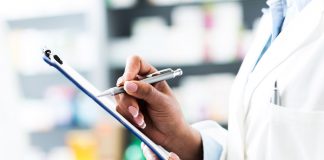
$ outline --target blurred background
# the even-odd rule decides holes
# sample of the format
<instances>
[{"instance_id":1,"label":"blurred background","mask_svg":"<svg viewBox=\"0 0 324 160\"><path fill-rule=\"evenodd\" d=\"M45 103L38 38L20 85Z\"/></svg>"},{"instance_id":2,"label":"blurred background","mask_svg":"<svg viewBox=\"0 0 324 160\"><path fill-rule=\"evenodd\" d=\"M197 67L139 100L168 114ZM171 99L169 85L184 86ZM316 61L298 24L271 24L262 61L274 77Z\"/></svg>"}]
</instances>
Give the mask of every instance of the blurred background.
<instances>
[{"instance_id":1,"label":"blurred background","mask_svg":"<svg viewBox=\"0 0 324 160\"><path fill-rule=\"evenodd\" d=\"M227 127L228 96L233 81L253 37L255 27L259 18L262 14L261 9L266 6L264 0L80 0L76 1L62 0L0 0L0 88L0 159L23 160L137 160L144 159L140 150L140 141L133 136L86 96L77 89L58 72L43 62L41 50L45 45L58 54L99 89L104 90L115 85L116 79L122 75L126 58L133 54L139 55L155 66L160 69L170 67L183 69L185 76L169 81L181 105L188 124L208 119L214 120Z\"/></svg>"}]
</instances>

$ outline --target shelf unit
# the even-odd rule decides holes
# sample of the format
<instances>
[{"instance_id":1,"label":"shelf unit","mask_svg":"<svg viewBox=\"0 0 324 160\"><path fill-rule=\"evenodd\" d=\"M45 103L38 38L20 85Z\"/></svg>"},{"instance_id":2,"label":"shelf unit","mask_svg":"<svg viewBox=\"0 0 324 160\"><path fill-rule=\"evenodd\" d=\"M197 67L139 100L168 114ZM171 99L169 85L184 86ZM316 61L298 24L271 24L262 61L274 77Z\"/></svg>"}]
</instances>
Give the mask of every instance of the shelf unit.
<instances>
[{"instance_id":1,"label":"shelf unit","mask_svg":"<svg viewBox=\"0 0 324 160\"><path fill-rule=\"evenodd\" d=\"M258 11L256 11L256 8L261 8L266 7L265 0L210 0L204 1L186 2L169 5L161 6L154 5L150 4L145 0L138 0L138 2L134 7L118 9L110 8L107 9L107 14L109 30L109 34L112 38L119 37L126 37L130 36L131 32L131 27L130 27L136 18L147 16L159 16L163 18L169 26L172 25L171 14L173 9L182 6L199 6L209 4L213 4L233 2L240 2L243 8L243 17L244 25L246 29L252 29L253 23L256 18L262 15L261 9Z\"/></svg>"},{"instance_id":2,"label":"shelf unit","mask_svg":"<svg viewBox=\"0 0 324 160\"><path fill-rule=\"evenodd\" d=\"M85 30L86 14L82 12L72 12L72 13L53 15L45 16L29 17L17 19L9 19L8 22L10 28L13 29L22 29L31 28L39 30L56 29L63 28L67 29L72 29L78 31L83 31Z\"/></svg>"},{"instance_id":3,"label":"shelf unit","mask_svg":"<svg viewBox=\"0 0 324 160\"><path fill-rule=\"evenodd\" d=\"M182 6L192 6L203 5L207 3L224 3L232 1L218 0L212 0L205 2L195 2L185 3L163 6L154 6L143 0L140 0L138 4L132 8L120 9L106 9L106 16L102 16L106 19L98 18L101 13L97 11L84 12L81 10L63 13L55 13L47 15L42 15L29 17L25 17L20 19L13 18L8 20L9 29L31 29L42 30L69 29L75 32L82 32L86 30L94 35L94 40L97 44L98 49L94 51L94 57L100 62L90 71L82 71L82 73L91 79L94 83L99 85L99 88L105 88L108 86L114 86L117 78L123 74L124 66L106 66L106 60L109 55L105 55L109 46L108 39L112 41L116 38L125 37L129 37L131 24L136 17L155 15L164 17L168 25L172 25L170 13L174 8ZM173 87L177 87L184 78L195 75L204 75L222 73L227 73L236 74L241 64L241 60L221 64L219 63L202 63L194 65L181 65L168 66L158 65L156 69L162 69L167 67L183 69L185 75L179 78L169 81L169 84ZM56 75L47 72L31 76L23 74L19 75L19 82L28 98L34 98L39 99L43 89L51 84L44 82L51 80L55 83L65 79L57 79ZM44 150L49 150L52 146L62 145L64 142L64 136L71 128L66 129L59 129L52 132L40 133L31 134L32 143L36 145L43 146ZM251 28L251 23L254 18L260 16L261 12L250 12L265 5L264 1L252 0L243 0L242 3L244 10L244 21L246 28ZM38 89L32 88L31 82L41 84ZM53 140L48 144L41 143L48 139ZM126 139L130 139L127 131L123 130L124 134L126 132ZM100 3L96 1L97 8ZM227 127L225 123L223 127ZM106 20L109 23L105 24Z\"/></svg>"},{"instance_id":4,"label":"shelf unit","mask_svg":"<svg viewBox=\"0 0 324 160\"><path fill-rule=\"evenodd\" d=\"M52 88L64 86L73 88L68 80L61 76L54 70L45 64L41 56L41 48L45 45L59 54L84 76L99 88L106 88L106 67L105 58L106 47L108 39L105 35L107 35L104 1L100 0L82 0L77 3L66 1L49 1L35 3L37 1L25 2L32 5L18 5L14 4L15 10L9 8L10 12L5 12L7 13L0 18L4 18L5 30L5 36L0 38L4 38L8 44L9 60L14 64L12 67L17 77L18 85L21 94L19 98L19 107L31 107L24 104L28 101L35 101L44 104L44 108L52 105L46 92ZM49 128L45 131L41 129L27 129L30 147L34 147L47 154L51 149L66 145L66 135L72 131L77 130L90 132L95 126L91 126L91 128L83 128L73 125L72 119L70 124L63 127L59 124L54 124L55 128ZM82 56L87 56L84 54L79 54L74 48L80 50L84 49L83 53L87 54L95 63L85 64L81 62ZM29 63L33 66L27 70L20 66L21 58ZM80 103L90 104L89 107L96 107L89 98L85 100L80 98ZM116 153L120 155L112 158L120 159L121 151L117 146ZM117 141L122 138L111 136L112 141ZM116 127L110 130L122 130ZM98 107L98 115L102 114ZM28 50L24 49L29 45ZM75 55L79 56L77 58L73 57ZM29 119L34 119L30 115ZM39 41L43 44L38 45ZM23 54L24 58L19 57ZM84 43L87 45L78 45ZM62 97L67 95L58 95ZM52 127L52 121L49 125ZM109 122L114 120L108 119ZM54 34L57 32L61 34Z\"/></svg>"},{"instance_id":5,"label":"shelf unit","mask_svg":"<svg viewBox=\"0 0 324 160\"><path fill-rule=\"evenodd\" d=\"M59 83L66 84L64 80L55 76L57 73L52 71L50 68L43 67L43 63L40 56L41 47L47 46L57 52L68 61L75 68L84 75L91 81L101 88L106 88L106 74L105 70L106 66L102 57L105 57L106 45L108 39L104 35L106 32L104 5L102 0L91 1L87 0L82 0L78 4L62 1L55 3L55 1L40 3L38 8L33 10L29 5L21 11L21 13L14 12L6 14L6 21L8 28L8 33L17 32L19 36L22 32L27 32L30 39L35 38L38 41L31 44L38 44L28 48L30 50L20 50L17 52L27 52L20 55L26 55L29 61L32 61L40 67L34 67L27 71L33 71L33 73L26 72L15 66L18 71L18 75L24 98L29 98L38 99L42 97L41 92L48 86ZM93 61L86 64L80 64L81 61L86 63L86 60L78 58L76 60L75 56L79 57L83 56L91 57ZM33 89L29 86L36 81L41 81L40 86ZM18 56L18 64L22 59L16 54L12 56L13 62ZM13 50L17 50L20 46L15 47ZM24 45L23 41L17 45ZM80 55L77 51L83 51ZM89 45L79 45L85 43ZM15 38L17 34L15 33Z\"/></svg>"},{"instance_id":6,"label":"shelf unit","mask_svg":"<svg viewBox=\"0 0 324 160\"><path fill-rule=\"evenodd\" d=\"M255 19L262 15L261 8L266 7L265 0L233 0L212 0L178 3L169 5L165 5L161 6L151 4L146 0L138 0L134 6L127 8L107 8L107 17L108 27L109 31L107 36L111 41L130 38L132 33L132 25L134 21L138 18L154 16L155 17L161 17L168 26L173 26L172 17L172 11L178 7L187 6L203 6L212 4L213 5L230 2L239 2L243 9L243 21L244 29L251 30L254 24ZM240 67L242 60L237 58L236 60L223 63L216 63L218 62L209 63L199 62L191 64L178 64L180 65L172 64L171 66L166 64L160 63L155 66L158 70L168 68L174 68L172 69L181 68L184 73L181 77L167 81L171 87L177 88L185 78L192 76L202 76L206 75L228 73L236 75ZM109 73L109 86L115 86L115 83L119 77L123 74L124 70L124 66L121 66L122 62L118 58L115 62L112 58L110 61L115 63L106 71ZM127 131L128 143L130 143L131 135ZM225 128L227 128L227 123L220 124ZM117 53L111 53L114 54L119 54Z\"/></svg>"}]
</instances>

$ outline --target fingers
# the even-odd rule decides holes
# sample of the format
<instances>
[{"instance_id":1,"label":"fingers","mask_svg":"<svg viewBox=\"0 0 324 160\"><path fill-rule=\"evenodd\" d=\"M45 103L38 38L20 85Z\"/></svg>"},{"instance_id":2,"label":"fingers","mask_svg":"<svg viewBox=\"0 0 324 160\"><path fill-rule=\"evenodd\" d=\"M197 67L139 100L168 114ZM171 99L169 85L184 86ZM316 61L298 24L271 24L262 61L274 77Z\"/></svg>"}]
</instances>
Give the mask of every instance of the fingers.
<instances>
[{"instance_id":1,"label":"fingers","mask_svg":"<svg viewBox=\"0 0 324 160\"><path fill-rule=\"evenodd\" d=\"M141 146L142 150L144 155L147 160L158 160L158 157L150 150L152 149L149 149L142 141ZM168 160L180 160L180 159L175 153L171 152L169 155Z\"/></svg>"},{"instance_id":2,"label":"fingers","mask_svg":"<svg viewBox=\"0 0 324 160\"><path fill-rule=\"evenodd\" d=\"M149 74L157 71L153 66L147 63L142 59L138 56L132 56L128 58L126 62L126 65L123 76L119 77L117 81L116 86L122 86L125 81L133 80L138 79L142 79L147 75Z\"/></svg>"},{"instance_id":3,"label":"fingers","mask_svg":"<svg viewBox=\"0 0 324 160\"><path fill-rule=\"evenodd\" d=\"M138 81L126 81L124 85L124 88L127 93L128 94L136 98L141 99L151 104L153 104L157 102L163 98L164 97L165 97L163 93L159 91L150 84L144 82Z\"/></svg>"},{"instance_id":4,"label":"fingers","mask_svg":"<svg viewBox=\"0 0 324 160\"><path fill-rule=\"evenodd\" d=\"M120 87L123 83L124 81L124 77L122 76L120 77L119 77L116 83L116 86Z\"/></svg>"},{"instance_id":5,"label":"fingers","mask_svg":"<svg viewBox=\"0 0 324 160\"><path fill-rule=\"evenodd\" d=\"M143 114L139 112L140 111L136 108L137 115L138 116L133 116L134 121L141 129L145 129L146 125ZM134 112L132 111L133 109L131 108L134 108L135 111L135 107L131 106L128 108L129 112ZM132 114L134 115L134 113L130 113Z\"/></svg>"},{"instance_id":6,"label":"fingers","mask_svg":"<svg viewBox=\"0 0 324 160\"><path fill-rule=\"evenodd\" d=\"M122 94L122 95L115 96L115 97L118 102L117 111L120 113L129 120L131 120L131 122L134 122L139 127L142 129L143 129L146 127L146 123L145 123L143 114L140 112L139 107L137 101L133 98L126 94Z\"/></svg>"},{"instance_id":7,"label":"fingers","mask_svg":"<svg viewBox=\"0 0 324 160\"><path fill-rule=\"evenodd\" d=\"M180 160L180 158L178 157L179 156L174 153L172 151L169 155L169 159L167 160Z\"/></svg>"},{"instance_id":8,"label":"fingers","mask_svg":"<svg viewBox=\"0 0 324 160\"><path fill-rule=\"evenodd\" d=\"M156 70L154 67L147 63L142 59L138 56L132 56L128 58L126 64L125 71L123 76L125 81L133 80L135 79L137 75L146 75L157 71Z\"/></svg>"},{"instance_id":9,"label":"fingers","mask_svg":"<svg viewBox=\"0 0 324 160\"><path fill-rule=\"evenodd\" d=\"M144 119L144 115L137 109L135 107L131 106L128 107L128 110L126 110L119 106L117 106L117 112L118 112L124 116L127 120L131 122L132 120L139 128L144 129L146 128L146 123Z\"/></svg>"},{"instance_id":10,"label":"fingers","mask_svg":"<svg viewBox=\"0 0 324 160\"><path fill-rule=\"evenodd\" d=\"M142 150L144 155L146 159L147 160L158 160L158 157L145 145L142 141L141 146Z\"/></svg>"}]
</instances>

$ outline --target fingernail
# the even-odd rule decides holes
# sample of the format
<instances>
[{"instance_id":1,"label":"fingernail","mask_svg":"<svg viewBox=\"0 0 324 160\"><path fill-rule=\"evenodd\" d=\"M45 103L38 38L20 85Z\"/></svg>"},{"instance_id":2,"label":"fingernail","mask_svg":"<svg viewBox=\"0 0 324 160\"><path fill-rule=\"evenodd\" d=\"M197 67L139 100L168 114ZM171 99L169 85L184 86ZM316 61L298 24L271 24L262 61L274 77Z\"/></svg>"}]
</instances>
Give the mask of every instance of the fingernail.
<instances>
[{"instance_id":1,"label":"fingernail","mask_svg":"<svg viewBox=\"0 0 324 160\"><path fill-rule=\"evenodd\" d=\"M133 117L134 118L138 116L139 112L140 111L136 108L132 106L130 106L129 105L128 110L131 114Z\"/></svg>"},{"instance_id":2,"label":"fingernail","mask_svg":"<svg viewBox=\"0 0 324 160\"><path fill-rule=\"evenodd\" d=\"M120 86L123 81L123 77L119 77L116 84L118 86Z\"/></svg>"},{"instance_id":3,"label":"fingernail","mask_svg":"<svg viewBox=\"0 0 324 160\"><path fill-rule=\"evenodd\" d=\"M144 129L146 126L146 124L143 117L139 116L138 118L135 118L135 121L138 126L142 129Z\"/></svg>"},{"instance_id":4,"label":"fingernail","mask_svg":"<svg viewBox=\"0 0 324 160\"><path fill-rule=\"evenodd\" d=\"M144 152L147 157L147 160L157 160L157 156L146 146L144 146Z\"/></svg>"},{"instance_id":5,"label":"fingernail","mask_svg":"<svg viewBox=\"0 0 324 160\"><path fill-rule=\"evenodd\" d=\"M124 89L129 92L136 92L138 88L138 87L135 83L131 82L125 82Z\"/></svg>"},{"instance_id":6,"label":"fingernail","mask_svg":"<svg viewBox=\"0 0 324 160\"><path fill-rule=\"evenodd\" d=\"M144 123L141 125L140 126L141 129L145 129L146 128L146 124L145 121L143 121Z\"/></svg>"},{"instance_id":7,"label":"fingernail","mask_svg":"<svg viewBox=\"0 0 324 160\"><path fill-rule=\"evenodd\" d=\"M157 160L157 156L153 154L151 150L146 146L144 146L143 150L144 154L147 159L148 160Z\"/></svg>"},{"instance_id":8,"label":"fingernail","mask_svg":"<svg viewBox=\"0 0 324 160\"><path fill-rule=\"evenodd\" d=\"M150 160L158 160L157 156L155 155L150 154L149 159Z\"/></svg>"},{"instance_id":9,"label":"fingernail","mask_svg":"<svg viewBox=\"0 0 324 160\"><path fill-rule=\"evenodd\" d=\"M180 160L180 159L175 153L171 152L169 156L169 160Z\"/></svg>"}]
</instances>

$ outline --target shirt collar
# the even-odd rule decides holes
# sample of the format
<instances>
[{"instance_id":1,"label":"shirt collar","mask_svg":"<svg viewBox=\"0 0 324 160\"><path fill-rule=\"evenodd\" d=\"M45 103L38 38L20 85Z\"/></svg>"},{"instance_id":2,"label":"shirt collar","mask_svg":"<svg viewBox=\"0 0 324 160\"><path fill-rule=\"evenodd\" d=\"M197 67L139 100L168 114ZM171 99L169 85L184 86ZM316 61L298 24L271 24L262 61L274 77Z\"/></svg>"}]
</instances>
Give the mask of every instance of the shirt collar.
<instances>
[{"instance_id":1,"label":"shirt collar","mask_svg":"<svg viewBox=\"0 0 324 160\"><path fill-rule=\"evenodd\" d=\"M298 11L301 11L307 4L307 3L311 1L312 0L267 0L267 3L270 8L271 3L272 4L275 3L284 2L282 3L284 6L284 10L286 10L286 8L294 5L297 7Z\"/></svg>"}]
</instances>

